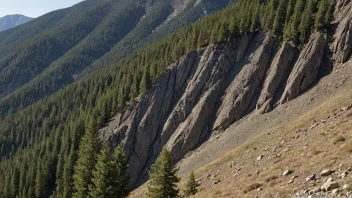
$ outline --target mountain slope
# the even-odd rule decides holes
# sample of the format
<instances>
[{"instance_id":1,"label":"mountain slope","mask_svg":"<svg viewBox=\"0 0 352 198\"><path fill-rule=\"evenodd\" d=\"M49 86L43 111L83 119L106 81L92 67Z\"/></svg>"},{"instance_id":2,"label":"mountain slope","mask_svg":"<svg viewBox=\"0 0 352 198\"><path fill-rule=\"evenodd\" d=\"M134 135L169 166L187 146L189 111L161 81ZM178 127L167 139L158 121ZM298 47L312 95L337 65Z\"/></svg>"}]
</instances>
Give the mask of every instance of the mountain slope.
<instances>
[{"instance_id":1,"label":"mountain slope","mask_svg":"<svg viewBox=\"0 0 352 198\"><path fill-rule=\"evenodd\" d=\"M3 31L10 29L28 22L32 20L34 18L27 17L23 15L6 15L8 16L1 17L0 20L0 32Z\"/></svg>"},{"instance_id":2,"label":"mountain slope","mask_svg":"<svg viewBox=\"0 0 352 198\"><path fill-rule=\"evenodd\" d=\"M72 192L72 178L78 144L90 120L96 124L101 139L112 148L123 142L131 169L132 183L135 187L146 181L146 173L164 145L172 151L174 163L179 162L188 152L197 148L214 134L220 133L237 123L246 115L259 112L264 113L281 107L305 92L318 81L322 74L327 74L332 65L342 58L344 62L350 59L351 49L349 45L350 15L346 14L330 25L330 14L324 15L320 13L332 13L332 3L325 7L297 6L297 9L286 12L276 12L277 3L281 2L281 10L285 10L282 1L255 1L241 0L227 8L169 35L157 42L135 51L130 55L109 66L82 77L51 95L11 114L4 116L0 121L0 138L1 146L0 179L5 183L0 190L0 195L9 196L33 197L36 193L32 190L42 186L49 186L39 193L45 197L53 194L58 197L69 197ZM305 25L306 18L301 18L302 8L309 21L316 21L316 25ZM286 70L284 77L280 77L281 69ZM291 51L297 51L297 56L292 58ZM285 69L277 66L287 62ZM10 178L22 178L19 183ZM289 20L281 21L286 14ZM298 33L293 27L300 26ZM285 31L285 38L281 35ZM108 123L111 117L115 118ZM273 71L267 72L269 68Z\"/></svg>"},{"instance_id":3,"label":"mountain slope","mask_svg":"<svg viewBox=\"0 0 352 198\"><path fill-rule=\"evenodd\" d=\"M0 59L0 67L2 70L0 74L0 80L1 84L0 91L0 108L4 115L8 110L15 111L19 108L23 108L44 97L48 96L64 86L73 82L85 68L90 67L93 72L97 69L111 64L119 60L143 45L142 39L153 33L155 28L161 25L173 11L172 1L151 1L149 5L144 5L142 1L94 1L84 2L73 7L68 10L57 11L56 15L59 15L64 18L55 26L45 31L28 41L24 40L22 45L6 56ZM180 25L168 24L165 26L176 26L172 30L161 33L158 38L159 39L166 35L166 34L203 16L198 14L187 22ZM228 0L223 0L214 4L218 6L209 11L215 11L227 5ZM14 44L7 42L13 38L8 35L4 35L10 37L3 41L9 45L5 45L6 49ZM67 17L76 14L79 10L80 16L72 16L76 19L67 21ZM49 14L40 18L43 22L54 14ZM207 0L198 5L199 7L211 0ZM89 20L89 27L84 25ZM59 39L65 40L65 43L61 43ZM178 14L183 17L182 10ZM187 6L196 1L190 1ZM116 26L121 28L119 29L111 28ZM38 51L34 54L27 51L31 52Z\"/></svg>"}]
</instances>

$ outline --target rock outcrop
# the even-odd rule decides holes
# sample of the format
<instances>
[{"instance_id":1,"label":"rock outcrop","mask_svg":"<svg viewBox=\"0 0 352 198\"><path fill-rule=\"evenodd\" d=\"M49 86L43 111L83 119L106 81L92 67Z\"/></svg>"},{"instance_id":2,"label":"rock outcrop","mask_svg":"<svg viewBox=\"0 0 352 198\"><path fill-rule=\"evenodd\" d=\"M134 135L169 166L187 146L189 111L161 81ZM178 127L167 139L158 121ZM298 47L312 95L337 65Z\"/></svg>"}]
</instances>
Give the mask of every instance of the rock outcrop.
<instances>
[{"instance_id":1,"label":"rock outcrop","mask_svg":"<svg viewBox=\"0 0 352 198\"><path fill-rule=\"evenodd\" d=\"M289 42L284 42L282 46L278 52L273 60L268 73L260 96L257 105L257 109L260 110L260 113L266 113L272 110L272 104L275 96L280 86L284 83L292 68L295 53L295 49Z\"/></svg>"},{"instance_id":2,"label":"rock outcrop","mask_svg":"<svg viewBox=\"0 0 352 198\"><path fill-rule=\"evenodd\" d=\"M321 64L323 57L326 44L327 36L325 33L319 32L314 32L311 36L309 43L305 47L301 53L289 77L285 90L281 99L281 103L285 103L290 100L296 97L303 91L309 87L316 79L318 72L318 70Z\"/></svg>"},{"instance_id":3,"label":"rock outcrop","mask_svg":"<svg viewBox=\"0 0 352 198\"><path fill-rule=\"evenodd\" d=\"M120 112L107 126L99 131L101 139L114 147L119 143L123 143L131 172L132 184L137 185L145 178L147 171L159 154L162 148L171 150L173 163L176 163L184 157L186 153L192 151L212 135L224 131L238 120L256 108L262 113L269 112L277 101L283 103L296 97L308 88L315 81L326 49L327 37L326 33L317 32L313 34L295 62L296 48L289 43L284 42L275 55L274 52L277 47L274 39L262 32L235 37L226 43L210 45L197 51L189 53L176 62L170 65L153 86L142 95L133 109ZM349 40L350 26L341 16L341 34L337 30L335 35L346 35L337 37L345 39L335 39L333 47L336 60L343 60L352 45Z\"/></svg>"},{"instance_id":4,"label":"rock outcrop","mask_svg":"<svg viewBox=\"0 0 352 198\"><path fill-rule=\"evenodd\" d=\"M252 54L248 55L248 59L243 61L242 65L235 65L243 69L238 73L229 86L226 91L226 93L222 101L219 109L216 115L216 119L213 128L214 131L220 130L224 130L244 115L252 100L266 72L268 67L271 54L271 50L273 46L273 39L267 36L258 49L253 52ZM259 34L254 40L257 40L253 43L259 43L263 36Z\"/></svg>"},{"instance_id":5,"label":"rock outcrop","mask_svg":"<svg viewBox=\"0 0 352 198\"><path fill-rule=\"evenodd\" d=\"M342 0L337 3L336 8L337 12L335 14L335 19L336 17L335 23L338 23L337 28L334 35L333 36L334 41L332 44L331 49L333 53L333 60L337 63L344 63L351 56L352 50L352 44L351 46L352 40L352 2L348 0Z\"/></svg>"}]
</instances>

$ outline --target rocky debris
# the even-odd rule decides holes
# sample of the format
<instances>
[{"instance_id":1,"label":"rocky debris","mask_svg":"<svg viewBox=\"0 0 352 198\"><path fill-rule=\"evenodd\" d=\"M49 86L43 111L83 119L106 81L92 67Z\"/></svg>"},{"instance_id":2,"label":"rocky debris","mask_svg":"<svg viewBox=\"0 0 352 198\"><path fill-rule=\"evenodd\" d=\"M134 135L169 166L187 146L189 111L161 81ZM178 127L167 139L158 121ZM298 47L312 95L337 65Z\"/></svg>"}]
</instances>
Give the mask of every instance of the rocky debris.
<instances>
[{"instance_id":1,"label":"rocky debris","mask_svg":"<svg viewBox=\"0 0 352 198\"><path fill-rule=\"evenodd\" d=\"M323 177L331 175L334 171L331 171L330 169L327 169L323 170L320 174L320 176L325 176Z\"/></svg>"},{"instance_id":2,"label":"rocky debris","mask_svg":"<svg viewBox=\"0 0 352 198\"><path fill-rule=\"evenodd\" d=\"M213 183L213 185L215 185L221 183L221 181L219 180L215 180Z\"/></svg>"},{"instance_id":3,"label":"rocky debris","mask_svg":"<svg viewBox=\"0 0 352 198\"><path fill-rule=\"evenodd\" d=\"M252 99L255 95L257 88L260 84L267 70L269 63L271 55L271 51L273 46L273 39L269 36L266 37L262 32L256 36L254 43L258 44L265 36L265 38L259 48L252 53L254 54L248 55L249 60L235 66L237 68L241 69L232 81L228 87L222 100L218 111L216 115L216 119L214 123L213 130L216 131L220 130L221 131L226 129L232 124L243 116L250 105Z\"/></svg>"},{"instance_id":4,"label":"rocky debris","mask_svg":"<svg viewBox=\"0 0 352 198\"><path fill-rule=\"evenodd\" d=\"M282 173L282 176L287 176L293 173L293 171L288 169L286 170Z\"/></svg>"},{"instance_id":5,"label":"rocky debris","mask_svg":"<svg viewBox=\"0 0 352 198\"><path fill-rule=\"evenodd\" d=\"M333 180L333 178L331 177L329 177L325 179L324 182L325 183L332 182Z\"/></svg>"},{"instance_id":6,"label":"rocky debris","mask_svg":"<svg viewBox=\"0 0 352 198\"><path fill-rule=\"evenodd\" d=\"M307 183L309 181L315 181L316 180L316 176L317 175L313 174L307 177L306 178Z\"/></svg>"},{"instance_id":7,"label":"rocky debris","mask_svg":"<svg viewBox=\"0 0 352 198\"><path fill-rule=\"evenodd\" d=\"M336 182L326 182L328 183L324 183L321 187L321 188L323 192L330 191L334 189L339 188L339 184Z\"/></svg>"},{"instance_id":8,"label":"rocky debris","mask_svg":"<svg viewBox=\"0 0 352 198\"><path fill-rule=\"evenodd\" d=\"M264 156L265 155L261 155L257 157L256 160L257 161L261 161Z\"/></svg>"},{"instance_id":9,"label":"rocky debris","mask_svg":"<svg viewBox=\"0 0 352 198\"><path fill-rule=\"evenodd\" d=\"M294 183L294 180L289 180L288 184Z\"/></svg>"},{"instance_id":10,"label":"rocky debris","mask_svg":"<svg viewBox=\"0 0 352 198\"><path fill-rule=\"evenodd\" d=\"M348 60L349 56L351 55L352 49L352 44L351 46L352 40L352 6L350 2L347 2L350 0L339 0L336 6L337 6L337 13L335 13L336 20L335 23L338 23L335 33L333 36L334 41L331 46L333 54L333 60L334 60L338 63L343 63Z\"/></svg>"},{"instance_id":11,"label":"rocky debris","mask_svg":"<svg viewBox=\"0 0 352 198\"><path fill-rule=\"evenodd\" d=\"M292 67L295 53L295 48L288 42L284 42L280 50L276 54L272 62L268 73L266 77L262 91L257 104L257 109L260 110L260 113L266 113L272 110L273 100L277 91L279 87L287 77Z\"/></svg>"},{"instance_id":12,"label":"rocky debris","mask_svg":"<svg viewBox=\"0 0 352 198\"><path fill-rule=\"evenodd\" d=\"M295 98L303 91L309 87L315 80L317 76L319 68L323 58L327 37L325 33L320 32L316 32L311 35L310 41L302 51L289 77L285 90L281 99L281 105Z\"/></svg>"},{"instance_id":13,"label":"rocky debris","mask_svg":"<svg viewBox=\"0 0 352 198\"><path fill-rule=\"evenodd\" d=\"M329 121L330 121L340 116L344 113L352 108L352 104L347 105L341 107L341 108L335 111L331 114L325 118L320 120L319 121L315 120L307 125L306 127L299 129L294 133L296 133L307 132L314 129L315 128L323 125ZM308 144L306 144L305 147L306 149L308 146Z\"/></svg>"}]
</instances>

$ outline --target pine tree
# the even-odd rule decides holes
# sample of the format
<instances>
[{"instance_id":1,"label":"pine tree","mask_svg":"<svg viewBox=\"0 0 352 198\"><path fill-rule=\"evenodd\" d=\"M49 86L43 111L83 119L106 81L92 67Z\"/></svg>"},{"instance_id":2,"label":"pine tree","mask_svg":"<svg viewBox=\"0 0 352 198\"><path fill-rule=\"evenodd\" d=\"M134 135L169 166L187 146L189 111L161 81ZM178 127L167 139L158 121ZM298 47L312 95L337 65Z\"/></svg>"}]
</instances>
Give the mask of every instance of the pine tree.
<instances>
[{"instance_id":1,"label":"pine tree","mask_svg":"<svg viewBox=\"0 0 352 198\"><path fill-rule=\"evenodd\" d=\"M155 163L156 164L153 164L149 172L150 182L148 186L148 192L147 196L151 198L172 198L177 197L178 193L178 189L176 189L176 183L180 180L176 175L178 168L175 168L171 166L171 154L168 150L164 149L163 149Z\"/></svg>"},{"instance_id":2,"label":"pine tree","mask_svg":"<svg viewBox=\"0 0 352 198\"><path fill-rule=\"evenodd\" d=\"M82 138L80 142L79 150L78 155L78 159L74 168L74 173L73 177L74 181L74 192L73 197L81 198L85 198L88 196L89 190L88 186L91 184L92 172L94 168L96 161L96 153L98 145L95 132L96 128L96 122L93 118L90 122L85 134Z\"/></svg>"},{"instance_id":3,"label":"pine tree","mask_svg":"<svg viewBox=\"0 0 352 198\"><path fill-rule=\"evenodd\" d=\"M111 163L111 186L115 186L114 187L112 194L116 196L114 197L119 197L123 198L128 196L129 194L129 181L130 179L128 171L128 165L126 159L126 157L123 150L122 144L119 145L119 146L115 148L113 156L113 159Z\"/></svg>"},{"instance_id":4,"label":"pine tree","mask_svg":"<svg viewBox=\"0 0 352 198\"><path fill-rule=\"evenodd\" d=\"M312 12L313 4L312 0L307 0L306 5L301 17L302 17L300 23L299 27L300 39L301 43L305 43L308 38L311 31L312 25Z\"/></svg>"},{"instance_id":5,"label":"pine tree","mask_svg":"<svg viewBox=\"0 0 352 198\"><path fill-rule=\"evenodd\" d=\"M35 183L35 195L37 198L41 198L45 196L45 194L44 192L46 187L44 185L44 181L42 181L46 178L45 177L43 173L42 167L41 167L40 163L38 163L36 172Z\"/></svg>"},{"instance_id":6,"label":"pine tree","mask_svg":"<svg viewBox=\"0 0 352 198\"><path fill-rule=\"evenodd\" d=\"M326 13L328 13L329 7L329 0L321 0L318 7L318 10L314 25L314 28L319 30L320 29L324 28L326 24L325 17Z\"/></svg>"},{"instance_id":7,"label":"pine tree","mask_svg":"<svg viewBox=\"0 0 352 198\"><path fill-rule=\"evenodd\" d=\"M111 186L109 180L112 179L108 177L110 177L110 162L109 153L107 149L103 148L98 156L98 159L93 172L92 185L88 188L90 188L90 196L95 198L114 197L112 193L111 192L114 187L115 189L115 186Z\"/></svg>"},{"instance_id":8,"label":"pine tree","mask_svg":"<svg viewBox=\"0 0 352 198\"><path fill-rule=\"evenodd\" d=\"M289 22L293 12L296 1L297 0L289 0L288 4L287 5L285 20L285 23L288 23Z\"/></svg>"},{"instance_id":9,"label":"pine tree","mask_svg":"<svg viewBox=\"0 0 352 198\"><path fill-rule=\"evenodd\" d=\"M11 178L10 187L11 193L11 197L16 197L16 196L18 192L19 186L18 188L19 184L20 172L16 169L14 173Z\"/></svg>"},{"instance_id":10,"label":"pine tree","mask_svg":"<svg viewBox=\"0 0 352 198\"><path fill-rule=\"evenodd\" d=\"M272 31L274 35L279 36L282 34L282 30L285 23L285 16L286 6L287 8L286 0L282 0L284 1L281 1L275 15Z\"/></svg>"},{"instance_id":11,"label":"pine tree","mask_svg":"<svg viewBox=\"0 0 352 198\"><path fill-rule=\"evenodd\" d=\"M108 150L104 148L102 149L100 154L99 154L97 163L93 172L92 184L90 187L90 196L96 198L115 197L119 197L123 198L128 196L129 192L129 179L128 172L127 168L128 168L124 153L122 149L122 144L115 149L113 159L110 158Z\"/></svg>"},{"instance_id":12,"label":"pine tree","mask_svg":"<svg viewBox=\"0 0 352 198\"><path fill-rule=\"evenodd\" d=\"M189 177L188 181L186 185L186 189L184 190L184 194L188 197L192 195L195 195L198 191L198 189L197 189L199 185L196 181L195 178L194 172L192 171Z\"/></svg>"},{"instance_id":13,"label":"pine tree","mask_svg":"<svg viewBox=\"0 0 352 198\"><path fill-rule=\"evenodd\" d=\"M72 192L73 178L73 169L75 160L75 156L74 143L72 143L71 146L67 161L65 164L63 176L63 197L66 198L72 197Z\"/></svg>"}]
</instances>

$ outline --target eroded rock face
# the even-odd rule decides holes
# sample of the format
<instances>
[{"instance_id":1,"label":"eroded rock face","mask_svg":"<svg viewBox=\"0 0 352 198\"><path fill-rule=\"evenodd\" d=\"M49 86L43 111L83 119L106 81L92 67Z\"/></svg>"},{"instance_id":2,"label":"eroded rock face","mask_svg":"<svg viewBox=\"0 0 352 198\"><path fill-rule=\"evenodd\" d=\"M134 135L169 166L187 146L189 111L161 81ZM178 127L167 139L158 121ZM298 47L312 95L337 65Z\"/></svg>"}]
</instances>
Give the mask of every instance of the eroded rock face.
<instances>
[{"instance_id":1,"label":"eroded rock face","mask_svg":"<svg viewBox=\"0 0 352 198\"><path fill-rule=\"evenodd\" d=\"M309 87L316 79L323 57L326 44L326 34L321 32L316 32L311 35L309 43L305 47L301 53L289 77L285 90L281 99L282 104L296 97L303 91Z\"/></svg>"},{"instance_id":2,"label":"eroded rock face","mask_svg":"<svg viewBox=\"0 0 352 198\"><path fill-rule=\"evenodd\" d=\"M273 46L273 38L267 37L262 41L263 35L258 34L256 37L254 43L262 42L260 47L251 54L247 56L247 60L244 60L243 65L236 65L236 67L242 68L240 72L236 76L227 89L216 116L216 119L213 128L214 131L220 130L224 130L236 121L242 117L249 106L251 101L257 90L266 72L268 67L271 54L271 50Z\"/></svg>"},{"instance_id":3,"label":"eroded rock face","mask_svg":"<svg viewBox=\"0 0 352 198\"><path fill-rule=\"evenodd\" d=\"M283 103L296 97L316 80L317 75L324 53L327 37L325 33L315 32L295 63L295 49L290 43L284 43L275 56L272 52L276 47L274 39L260 32L253 34L249 34L237 37L226 43L213 45L185 55L178 61L168 67L155 84L142 95L138 103L133 110L124 111L119 113L108 126L99 131L100 138L114 147L120 143L124 143L124 148L129 162L132 186L138 184L146 174L150 166L156 159L163 146L171 151L174 164L182 159L186 153L193 150L214 132L218 133L224 131L231 125L257 106L258 112L265 113L270 111L274 102L278 99ZM349 48L352 44L345 40L336 45L336 55L348 48L342 47L344 41ZM282 84L286 84L285 90L281 98L278 94ZM345 22L345 27L349 27Z\"/></svg>"},{"instance_id":4,"label":"eroded rock face","mask_svg":"<svg viewBox=\"0 0 352 198\"><path fill-rule=\"evenodd\" d=\"M351 55L352 51L352 2L349 0L341 0L337 2L336 8L337 12L335 14L335 19L336 17L335 23L338 23L336 31L334 35L333 36L334 41L332 44L333 60L337 63L342 63L346 62Z\"/></svg>"},{"instance_id":5,"label":"eroded rock face","mask_svg":"<svg viewBox=\"0 0 352 198\"><path fill-rule=\"evenodd\" d=\"M266 113L272 110L272 106L273 100L278 90L279 86L283 84L290 72L292 67L295 54L295 49L289 42L284 42L282 46L275 56L273 60L268 73L260 96L257 103L257 109L260 110L260 113Z\"/></svg>"}]
</instances>

